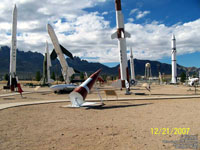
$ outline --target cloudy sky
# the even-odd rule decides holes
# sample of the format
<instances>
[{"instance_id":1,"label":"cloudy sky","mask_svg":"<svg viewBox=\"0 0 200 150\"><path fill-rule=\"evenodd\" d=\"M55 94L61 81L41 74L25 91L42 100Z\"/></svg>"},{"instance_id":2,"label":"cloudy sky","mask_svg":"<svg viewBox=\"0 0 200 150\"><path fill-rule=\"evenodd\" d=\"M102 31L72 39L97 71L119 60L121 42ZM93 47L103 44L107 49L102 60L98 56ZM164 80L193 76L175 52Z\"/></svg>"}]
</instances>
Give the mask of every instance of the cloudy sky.
<instances>
[{"instance_id":1,"label":"cloudy sky","mask_svg":"<svg viewBox=\"0 0 200 150\"><path fill-rule=\"evenodd\" d=\"M60 43L75 55L92 62L100 62L110 66L116 65L119 61L119 54L117 46L117 40L111 40L110 35L116 31L116 24L114 0L41 0L1 0L0 7L0 45L6 45L10 46L11 34L12 8L13 9L15 2L18 9L18 28L17 45L20 50L29 51L29 50L44 53L46 39L49 43L50 50L53 48L46 30L46 24L49 23L53 26L58 37ZM171 49L171 37L173 32L175 34L177 41L177 50L178 56L177 61L180 65L200 67L200 0L122 0L122 9L125 21L125 28L127 32L131 33L131 38L127 40L128 51L127 51L129 59L129 47L133 47L134 57L138 59L143 59L158 60L162 62L170 63Z\"/></svg>"}]
</instances>

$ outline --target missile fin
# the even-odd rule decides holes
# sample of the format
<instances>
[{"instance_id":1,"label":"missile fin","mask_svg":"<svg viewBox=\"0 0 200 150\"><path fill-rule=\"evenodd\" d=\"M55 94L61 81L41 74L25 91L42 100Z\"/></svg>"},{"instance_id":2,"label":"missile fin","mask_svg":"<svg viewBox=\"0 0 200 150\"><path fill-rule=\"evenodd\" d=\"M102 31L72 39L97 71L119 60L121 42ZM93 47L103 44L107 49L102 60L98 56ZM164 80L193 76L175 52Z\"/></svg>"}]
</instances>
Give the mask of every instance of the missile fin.
<instances>
[{"instance_id":1,"label":"missile fin","mask_svg":"<svg viewBox=\"0 0 200 150\"><path fill-rule=\"evenodd\" d=\"M72 59L73 59L73 57L72 53L71 53L61 45L60 46L60 47L63 53Z\"/></svg>"},{"instance_id":2,"label":"missile fin","mask_svg":"<svg viewBox=\"0 0 200 150\"><path fill-rule=\"evenodd\" d=\"M74 70L75 73L79 73L81 72L75 69Z\"/></svg>"},{"instance_id":3,"label":"missile fin","mask_svg":"<svg viewBox=\"0 0 200 150\"><path fill-rule=\"evenodd\" d=\"M56 54L55 50L54 48L50 56L51 60L55 60L57 57L57 52Z\"/></svg>"},{"instance_id":4,"label":"missile fin","mask_svg":"<svg viewBox=\"0 0 200 150\"><path fill-rule=\"evenodd\" d=\"M111 35L111 39L119 38L118 37L118 33L116 32Z\"/></svg>"},{"instance_id":5,"label":"missile fin","mask_svg":"<svg viewBox=\"0 0 200 150\"><path fill-rule=\"evenodd\" d=\"M131 36L131 34L125 31L125 36L126 38L130 38Z\"/></svg>"}]
</instances>

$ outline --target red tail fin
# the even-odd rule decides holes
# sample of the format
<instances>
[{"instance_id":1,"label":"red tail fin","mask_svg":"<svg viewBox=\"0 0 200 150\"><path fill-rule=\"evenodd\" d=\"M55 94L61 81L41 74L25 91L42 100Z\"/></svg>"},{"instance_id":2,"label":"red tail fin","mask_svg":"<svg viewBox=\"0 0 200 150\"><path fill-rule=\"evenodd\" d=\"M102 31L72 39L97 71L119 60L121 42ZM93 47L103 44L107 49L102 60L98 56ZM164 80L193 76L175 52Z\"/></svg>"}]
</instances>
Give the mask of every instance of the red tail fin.
<instances>
[{"instance_id":1,"label":"red tail fin","mask_svg":"<svg viewBox=\"0 0 200 150\"><path fill-rule=\"evenodd\" d=\"M18 82L17 86L18 88L18 92L21 94L23 91L20 84Z\"/></svg>"}]
</instances>

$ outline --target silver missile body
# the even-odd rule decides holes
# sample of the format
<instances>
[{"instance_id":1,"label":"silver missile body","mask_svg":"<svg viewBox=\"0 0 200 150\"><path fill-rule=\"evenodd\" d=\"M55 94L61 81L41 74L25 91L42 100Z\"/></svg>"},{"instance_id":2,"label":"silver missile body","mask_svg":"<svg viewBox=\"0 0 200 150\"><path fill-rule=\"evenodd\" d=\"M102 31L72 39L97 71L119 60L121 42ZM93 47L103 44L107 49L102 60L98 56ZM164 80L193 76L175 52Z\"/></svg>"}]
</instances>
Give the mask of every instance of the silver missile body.
<instances>
[{"instance_id":1,"label":"silver missile body","mask_svg":"<svg viewBox=\"0 0 200 150\"><path fill-rule=\"evenodd\" d=\"M10 58L10 87L12 83L12 78L16 78L16 58L17 50L16 52L17 46L17 34L16 36L17 32L17 8L15 4L13 11L12 26L12 36L11 43Z\"/></svg>"},{"instance_id":2,"label":"silver missile body","mask_svg":"<svg viewBox=\"0 0 200 150\"><path fill-rule=\"evenodd\" d=\"M174 33L172 36L172 40L171 38L172 42L171 40L172 54L171 58L172 64L172 77L171 82L172 84L176 84L177 82L177 71L176 56L176 41Z\"/></svg>"}]
</instances>

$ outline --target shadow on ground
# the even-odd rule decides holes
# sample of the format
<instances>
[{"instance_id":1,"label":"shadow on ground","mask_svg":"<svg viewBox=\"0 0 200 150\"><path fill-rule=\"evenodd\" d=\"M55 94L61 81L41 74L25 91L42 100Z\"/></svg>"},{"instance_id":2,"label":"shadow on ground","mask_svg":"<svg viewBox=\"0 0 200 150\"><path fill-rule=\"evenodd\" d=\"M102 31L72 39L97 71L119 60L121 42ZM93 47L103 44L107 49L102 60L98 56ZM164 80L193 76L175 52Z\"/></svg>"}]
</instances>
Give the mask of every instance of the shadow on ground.
<instances>
[{"instance_id":1,"label":"shadow on ground","mask_svg":"<svg viewBox=\"0 0 200 150\"><path fill-rule=\"evenodd\" d=\"M88 110L89 109L96 109L100 110L111 109L121 108L134 107L147 105L154 104L152 103L142 103L144 104L139 104L125 105L117 105L107 106L105 105L101 106L97 106L85 108Z\"/></svg>"}]
</instances>

